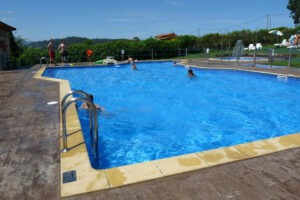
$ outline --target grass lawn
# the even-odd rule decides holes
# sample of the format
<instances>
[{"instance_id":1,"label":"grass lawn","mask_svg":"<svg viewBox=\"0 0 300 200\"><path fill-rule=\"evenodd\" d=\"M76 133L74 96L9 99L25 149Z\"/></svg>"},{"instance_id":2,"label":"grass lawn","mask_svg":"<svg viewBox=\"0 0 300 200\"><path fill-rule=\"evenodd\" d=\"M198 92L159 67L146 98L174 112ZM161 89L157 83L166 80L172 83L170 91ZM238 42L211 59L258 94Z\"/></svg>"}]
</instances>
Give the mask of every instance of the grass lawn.
<instances>
[{"instance_id":1,"label":"grass lawn","mask_svg":"<svg viewBox=\"0 0 300 200\"><path fill-rule=\"evenodd\" d=\"M300 68L300 58L293 58L291 61L291 67ZM282 60L280 61L274 61L273 60L272 65L281 66L288 66L288 60ZM267 61L266 63L262 63L265 64L269 65L269 64Z\"/></svg>"}]
</instances>

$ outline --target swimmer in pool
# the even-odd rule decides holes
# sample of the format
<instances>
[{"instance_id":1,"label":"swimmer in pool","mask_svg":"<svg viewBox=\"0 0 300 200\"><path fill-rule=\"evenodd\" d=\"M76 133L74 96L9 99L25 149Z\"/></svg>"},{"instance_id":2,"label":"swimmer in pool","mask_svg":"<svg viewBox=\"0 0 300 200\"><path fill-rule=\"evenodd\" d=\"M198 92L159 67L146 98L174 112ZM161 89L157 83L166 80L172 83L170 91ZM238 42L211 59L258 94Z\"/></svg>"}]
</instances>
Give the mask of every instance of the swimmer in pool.
<instances>
[{"instance_id":1,"label":"swimmer in pool","mask_svg":"<svg viewBox=\"0 0 300 200\"><path fill-rule=\"evenodd\" d=\"M195 76L195 75L192 69L190 67L188 70L188 76L191 77Z\"/></svg>"},{"instance_id":2,"label":"swimmer in pool","mask_svg":"<svg viewBox=\"0 0 300 200\"><path fill-rule=\"evenodd\" d=\"M88 109L89 108L89 104L87 103L83 103L80 108L81 109ZM97 110L101 111L105 111L105 108L96 104L95 105ZM93 102L93 95L90 94L89 96L92 102Z\"/></svg>"},{"instance_id":3,"label":"swimmer in pool","mask_svg":"<svg viewBox=\"0 0 300 200\"><path fill-rule=\"evenodd\" d=\"M132 62L132 70L137 70L136 63L134 62Z\"/></svg>"}]
</instances>

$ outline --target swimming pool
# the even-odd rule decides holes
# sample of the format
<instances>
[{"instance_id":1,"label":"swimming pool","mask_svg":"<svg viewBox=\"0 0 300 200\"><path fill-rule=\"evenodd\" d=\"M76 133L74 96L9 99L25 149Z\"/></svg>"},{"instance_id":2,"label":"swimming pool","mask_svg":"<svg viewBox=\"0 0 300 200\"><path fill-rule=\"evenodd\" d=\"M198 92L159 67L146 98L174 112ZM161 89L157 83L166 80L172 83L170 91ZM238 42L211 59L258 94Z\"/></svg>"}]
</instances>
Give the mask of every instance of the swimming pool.
<instances>
[{"instance_id":1,"label":"swimming pool","mask_svg":"<svg viewBox=\"0 0 300 200\"><path fill-rule=\"evenodd\" d=\"M138 63L138 71L131 71L129 65L121 65L117 67L89 67L49 68L45 71L44 76L69 79L72 89L81 89L93 94L96 103L105 107L107 111L99 113L100 161L92 165L98 168L108 168L163 158L243 143L298 132L300 128L299 119L300 115L299 94L300 83L298 79L294 78L283 79L273 75L260 74L230 70L219 70L195 69L196 78L187 78L185 67L173 67L172 62L155 62L153 63ZM85 132L87 119L85 110L79 110L82 126ZM86 133L84 139L89 140Z\"/></svg>"}]
</instances>

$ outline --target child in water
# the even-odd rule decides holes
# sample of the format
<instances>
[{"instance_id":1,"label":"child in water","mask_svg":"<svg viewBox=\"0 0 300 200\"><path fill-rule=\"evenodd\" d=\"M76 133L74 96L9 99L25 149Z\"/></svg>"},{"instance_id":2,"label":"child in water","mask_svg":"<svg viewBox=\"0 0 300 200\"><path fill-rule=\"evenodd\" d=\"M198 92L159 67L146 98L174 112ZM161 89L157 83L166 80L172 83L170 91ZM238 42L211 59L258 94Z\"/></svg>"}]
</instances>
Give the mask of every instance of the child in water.
<instances>
[{"instance_id":1,"label":"child in water","mask_svg":"<svg viewBox=\"0 0 300 200\"><path fill-rule=\"evenodd\" d=\"M189 67L188 70L188 76L191 77L195 76L195 75L192 69Z\"/></svg>"}]
</instances>

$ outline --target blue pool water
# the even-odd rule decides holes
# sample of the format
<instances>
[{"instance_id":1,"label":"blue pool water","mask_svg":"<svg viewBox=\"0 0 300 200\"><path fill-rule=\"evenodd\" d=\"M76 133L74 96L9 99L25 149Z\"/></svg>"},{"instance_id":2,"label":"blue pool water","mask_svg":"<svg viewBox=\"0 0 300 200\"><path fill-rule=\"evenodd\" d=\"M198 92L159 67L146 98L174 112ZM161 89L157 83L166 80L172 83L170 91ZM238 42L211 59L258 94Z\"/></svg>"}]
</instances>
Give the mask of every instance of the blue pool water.
<instances>
[{"instance_id":1,"label":"blue pool water","mask_svg":"<svg viewBox=\"0 0 300 200\"><path fill-rule=\"evenodd\" d=\"M171 62L137 63L138 70L133 72L129 64L105 67L83 67L49 68L44 72L44 76L68 79L73 90L83 90L94 95L94 102L106 108L105 112L99 112L99 146L100 160L91 164L97 168L108 168L142 162L239 144L299 132L300 128L300 80L295 78L279 78L275 75L270 75L231 70L194 69L196 77L191 78L187 77L187 70L181 66L174 67ZM87 145L90 153L87 111L79 108L79 114Z\"/></svg>"}]
</instances>

